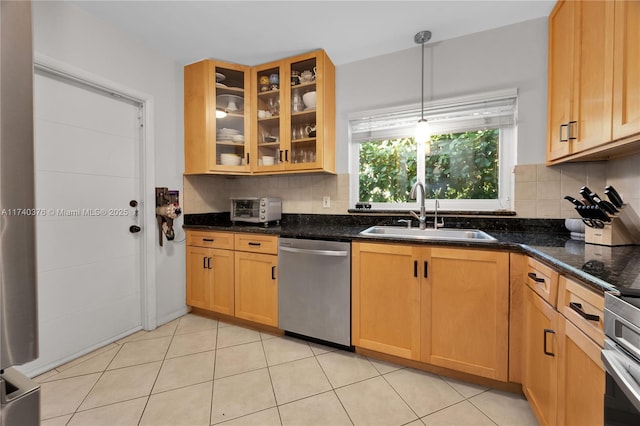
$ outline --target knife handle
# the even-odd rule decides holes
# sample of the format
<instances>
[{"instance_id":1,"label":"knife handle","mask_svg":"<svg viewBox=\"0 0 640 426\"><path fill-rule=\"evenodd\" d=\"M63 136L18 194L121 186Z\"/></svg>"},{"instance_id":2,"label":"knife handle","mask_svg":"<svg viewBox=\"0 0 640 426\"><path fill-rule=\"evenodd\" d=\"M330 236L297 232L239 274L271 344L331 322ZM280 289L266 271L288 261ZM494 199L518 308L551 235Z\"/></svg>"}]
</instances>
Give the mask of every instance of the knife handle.
<instances>
[{"instance_id":1,"label":"knife handle","mask_svg":"<svg viewBox=\"0 0 640 426\"><path fill-rule=\"evenodd\" d=\"M584 206L584 204L578 200L573 197L567 195L567 196L564 197L564 199L570 201L573 205L577 207Z\"/></svg>"},{"instance_id":2,"label":"knife handle","mask_svg":"<svg viewBox=\"0 0 640 426\"><path fill-rule=\"evenodd\" d=\"M595 206L596 204L592 198L591 199L591 194L592 192L585 186L581 188L579 192L583 197L589 205L591 205Z\"/></svg>"},{"instance_id":3,"label":"knife handle","mask_svg":"<svg viewBox=\"0 0 640 426\"><path fill-rule=\"evenodd\" d=\"M609 185L605 187L605 193L611 202L613 204L618 208L622 207L624 203L622 198L619 193L615 190L615 188L610 185Z\"/></svg>"},{"instance_id":4,"label":"knife handle","mask_svg":"<svg viewBox=\"0 0 640 426\"><path fill-rule=\"evenodd\" d=\"M613 204L608 201L604 200L601 200L598 204L599 207L604 210L609 214L614 215L618 213L619 211Z\"/></svg>"}]
</instances>

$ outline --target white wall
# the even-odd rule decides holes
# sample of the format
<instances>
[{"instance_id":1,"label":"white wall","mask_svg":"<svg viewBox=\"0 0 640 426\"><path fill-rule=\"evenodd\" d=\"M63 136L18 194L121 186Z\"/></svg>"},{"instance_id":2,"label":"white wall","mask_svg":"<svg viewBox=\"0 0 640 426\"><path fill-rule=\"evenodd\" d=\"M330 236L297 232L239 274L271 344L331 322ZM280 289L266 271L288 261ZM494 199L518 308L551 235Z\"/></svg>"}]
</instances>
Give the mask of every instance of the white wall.
<instances>
[{"instance_id":1,"label":"white wall","mask_svg":"<svg viewBox=\"0 0 640 426\"><path fill-rule=\"evenodd\" d=\"M334 179L308 176L306 182L300 176L252 177L249 184L246 179L225 180L221 187L221 179L209 176L188 178L186 208L190 214L211 211L228 211L227 198L232 194L263 193L283 197L283 212L291 213L346 214L349 207L348 180L348 114L367 110L420 102L420 85L421 61L420 45L413 48L338 66L336 72L336 152L338 177ZM518 88L519 97L517 164L541 164L545 162L546 139L547 44L547 19L542 18L428 45L425 49L425 99L440 99L509 88ZM323 209L321 202L323 195L332 195L332 209ZM291 185L305 185L316 190L288 190Z\"/></svg>"},{"instance_id":2,"label":"white wall","mask_svg":"<svg viewBox=\"0 0 640 426\"><path fill-rule=\"evenodd\" d=\"M183 100L183 66L144 48L117 29L109 26L70 4L61 2L42 2L34 1L33 9L34 50L36 54L42 54L68 65L77 68L115 83L154 96L155 120L155 185L182 190L183 156ZM155 253L157 276L157 318L159 325L185 312L185 284L184 247L181 243L165 243L163 248L156 246ZM176 222L176 241L183 240L182 219ZM146 228L151 232L157 233L156 223L149 223Z\"/></svg>"},{"instance_id":3,"label":"white wall","mask_svg":"<svg viewBox=\"0 0 640 426\"><path fill-rule=\"evenodd\" d=\"M508 88L517 88L519 93L517 164L543 163L545 159L546 136L547 46L547 18L541 18L492 30L427 45L425 49L425 99L440 99ZM336 68L337 150L337 172L348 172L348 114L366 110L420 102L421 91L420 80L420 45L413 48L340 66Z\"/></svg>"}]
</instances>

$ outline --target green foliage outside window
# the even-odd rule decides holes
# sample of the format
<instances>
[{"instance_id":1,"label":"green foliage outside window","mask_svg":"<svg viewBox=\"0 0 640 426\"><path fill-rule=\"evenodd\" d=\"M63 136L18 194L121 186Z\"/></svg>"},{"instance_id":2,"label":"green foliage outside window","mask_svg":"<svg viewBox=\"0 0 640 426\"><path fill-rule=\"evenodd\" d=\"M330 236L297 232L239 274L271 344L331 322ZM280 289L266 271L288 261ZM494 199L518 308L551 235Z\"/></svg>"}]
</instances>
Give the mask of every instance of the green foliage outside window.
<instances>
[{"instance_id":1,"label":"green foliage outside window","mask_svg":"<svg viewBox=\"0 0 640 426\"><path fill-rule=\"evenodd\" d=\"M452 134L432 135L431 140L431 153L425 157L426 175L424 179L427 198L454 199L497 199L499 175L498 166L499 129L490 129ZM396 203L411 202L409 195L411 189L417 178L417 164L416 145L412 137L377 141L369 141L361 144L359 164L359 201L366 202Z\"/></svg>"}]
</instances>

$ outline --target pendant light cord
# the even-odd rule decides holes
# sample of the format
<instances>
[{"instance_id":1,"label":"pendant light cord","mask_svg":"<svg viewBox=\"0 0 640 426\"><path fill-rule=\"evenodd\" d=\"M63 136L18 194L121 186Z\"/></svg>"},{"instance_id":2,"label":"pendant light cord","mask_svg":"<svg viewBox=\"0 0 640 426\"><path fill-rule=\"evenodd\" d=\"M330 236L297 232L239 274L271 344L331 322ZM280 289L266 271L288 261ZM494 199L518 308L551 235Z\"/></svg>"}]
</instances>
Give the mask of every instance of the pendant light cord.
<instances>
[{"instance_id":1,"label":"pendant light cord","mask_svg":"<svg viewBox=\"0 0 640 426\"><path fill-rule=\"evenodd\" d=\"M422 46L422 56L421 54L422 59L421 70L422 68L421 83L421 91L422 89L421 98L422 102L421 107L421 120L424 120L424 67L424 47L425 45L423 41Z\"/></svg>"}]
</instances>

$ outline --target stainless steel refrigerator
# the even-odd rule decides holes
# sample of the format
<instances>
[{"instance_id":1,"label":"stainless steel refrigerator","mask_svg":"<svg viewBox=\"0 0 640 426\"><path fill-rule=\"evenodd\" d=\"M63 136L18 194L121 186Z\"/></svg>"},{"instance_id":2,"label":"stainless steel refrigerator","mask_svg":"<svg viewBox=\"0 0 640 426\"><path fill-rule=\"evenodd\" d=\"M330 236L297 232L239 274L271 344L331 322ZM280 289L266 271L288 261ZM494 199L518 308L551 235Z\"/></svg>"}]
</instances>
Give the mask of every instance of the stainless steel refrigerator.
<instances>
[{"instance_id":1,"label":"stainless steel refrigerator","mask_svg":"<svg viewBox=\"0 0 640 426\"><path fill-rule=\"evenodd\" d=\"M0 1L0 340L0 426L26 426L39 424L40 410L39 385L14 368L38 358L36 278L35 219L33 133L33 61L31 7L30 1Z\"/></svg>"}]
</instances>

